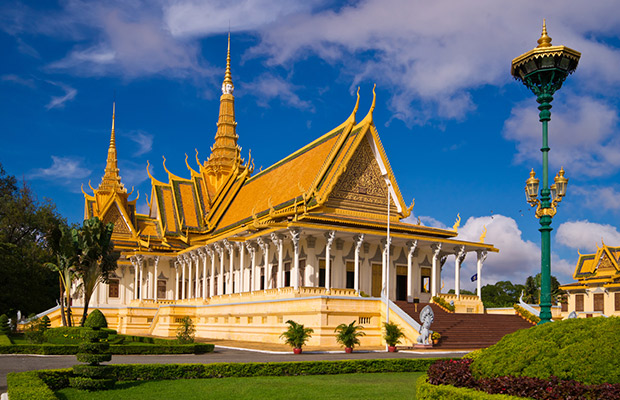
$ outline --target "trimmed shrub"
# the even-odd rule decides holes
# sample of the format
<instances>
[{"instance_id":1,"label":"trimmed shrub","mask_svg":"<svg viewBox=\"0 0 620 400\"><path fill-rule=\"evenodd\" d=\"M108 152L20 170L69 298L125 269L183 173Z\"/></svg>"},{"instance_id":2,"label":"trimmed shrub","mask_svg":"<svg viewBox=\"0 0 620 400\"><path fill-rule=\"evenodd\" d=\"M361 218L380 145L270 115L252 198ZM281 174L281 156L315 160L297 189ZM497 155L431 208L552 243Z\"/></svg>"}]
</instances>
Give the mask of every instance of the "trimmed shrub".
<instances>
[{"instance_id":1,"label":"trimmed shrub","mask_svg":"<svg viewBox=\"0 0 620 400\"><path fill-rule=\"evenodd\" d=\"M40 379L44 381L47 386L51 389L55 391L69 386L69 378L72 374L73 371L70 367L65 369L41 370L36 371Z\"/></svg>"},{"instance_id":2,"label":"trimmed shrub","mask_svg":"<svg viewBox=\"0 0 620 400\"><path fill-rule=\"evenodd\" d=\"M428 375L422 375L416 382L416 399L421 400L448 400L452 399L457 400L523 400L523 398L508 395L498 394L489 394L473 389L443 385L435 385L428 383Z\"/></svg>"},{"instance_id":3,"label":"trimmed shrub","mask_svg":"<svg viewBox=\"0 0 620 400\"><path fill-rule=\"evenodd\" d=\"M179 344L189 344L194 342L194 337L195 329L194 324L192 320L189 316L186 316L181 319L180 325L177 329L177 339Z\"/></svg>"},{"instance_id":4,"label":"trimmed shrub","mask_svg":"<svg viewBox=\"0 0 620 400\"><path fill-rule=\"evenodd\" d=\"M7 376L8 395L11 400L56 400L57 398L53 392L39 376L36 371L28 371L30 372L14 373L9 373Z\"/></svg>"},{"instance_id":5,"label":"trimmed shrub","mask_svg":"<svg viewBox=\"0 0 620 400\"><path fill-rule=\"evenodd\" d=\"M170 344L164 345L111 345L110 350L111 354L116 355L146 354L200 354L211 352L215 349L213 344L196 343L195 344L185 345ZM76 355L79 350L79 345L64 345L46 344L38 345L34 344L24 345L16 345L0 345L0 354L31 354L54 355Z\"/></svg>"},{"instance_id":6,"label":"trimmed shrub","mask_svg":"<svg viewBox=\"0 0 620 400\"><path fill-rule=\"evenodd\" d=\"M11 334L11 329L9 323L9 319L7 315L6 314L2 314L1 316L0 314L0 334L7 335Z\"/></svg>"},{"instance_id":7,"label":"trimmed shrub","mask_svg":"<svg viewBox=\"0 0 620 400\"><path fill-rule=\"evenodd\" d=\"M76 377L70 377L69 380L70 387L81 390L95 391L106 390L113 388L116 379L110 378L101 378L97 379L88 377L82 377L78 376Z\"/></svg>"},{"instance_id":8,"label":"trimmed shrub","mask_svg":"<svg viewBox=\"0 0 620 400\"><path fill-rule=\"evenodd\" d=\"M3 334L0 334L0 346L8 346L12 345L12 343L10 339L7 335Z\"/></svg>"},{"instance_id":9,"label":"trimmed shrub","mask_svg":"<svg viewBox=\"0 0 620 400\"><path fill-rule=\"evenodd\" d=\"M432 299L433 303L434 303L445 309L447 311L451 312L455 312L455 307L456 306L452 305L442 298L435 295Z\"/></svg>"},{"instance_id":10,"label":"trimmed shrub","mask_svg":"<svg viewBox=\"0 0 620 400\"><path fill-rule=\"evenodd\" d=\"M620 383L620 341L617 336L620 331L620 317L602 318L571 319L545 324L515 332L504 337L496 344L488 348L472 363L472 371L476 377L523 376L548 379L551 375L563 380L575 380L587 384Z\"/></svg>"},{"instance_id":11,"label":"trimmed shrub","mask_svg":"<svg viewBox=\"0 0 620 400\"><path fill-rule=\"evenodd\" d=\"M89 330L89 328L81 327L59 327L46 330L45 335L47 343L60 344L79 344L83 339L81 335L84 330ZM118 333L114 330L110 329L101 329L100 331L107 332L109 336L115 337Z\"/></svg>"},{"instance_id":12,"label":"trimmed shrub","mask_svg":"<svg viewBox=\"0 0 620 400\"><path fill-rule=\"evenodd\" d=\"M110 389L114 386L115 378L110 375L110 369L99 365L102 362L106 362L112 360L112 355L109 350L110 346L108 342L102 342L101 339L107 338L108 333L100 330L99 325L105 322L105 318L101 319L94 311L89 316L92 329L82 331L82 337L86 340L79 345L79 353L75 356L79 362L87 363L87 366L78 365L73 370L75 377L69 377L69 385L75 389L94 391ZM88 317L86 323L89 323Z\"/></svg>"},{"instance_id":13,"label":"trimmed shrub","mask_svg":"<svg viewBox=\"0 0 620 400\"><path fill-rule=\"evenodd\" d=\"M519 315L527 320L531 323L535 325L539 323L541 319L537 316L531 313L519 305L518 304L514 304L514 306L513 306L517 313Z\"/></svg>"},{"instance_id":14,"label":"trimmed shrub","mask_svg":"<svg viewBox=\"0 0 620 400\"><path fill-rule=\"evenodd\" d=\"M41 319L41 326L44 331L48 330L50 328L51 324L51 322L48 316L46 315L44 315Z\"/></svg>"},{"instance_id":15,"label":"trimmed shrub","mask_svg":"<svg viewBox=\"0 0 620 400\"><path fill-rule=\"evenodd\" d=\"M103 313L99 309L95 309L90 312L85 321L84 326L85 327L96 329L107 328L108 326L107 321Z\"/></svg>"},{"instance_id":16,"label":"trimmed shrub","mask_svg":"<svg viewBox=\"0 0 620 400\"><path fill-rule=\"evenodd\" d=\"M483 353L484 349L478 349L468 353L463 356L462 355L462 359L469 359L474 360L480 356Z\"/></svg>"}]
</instances>

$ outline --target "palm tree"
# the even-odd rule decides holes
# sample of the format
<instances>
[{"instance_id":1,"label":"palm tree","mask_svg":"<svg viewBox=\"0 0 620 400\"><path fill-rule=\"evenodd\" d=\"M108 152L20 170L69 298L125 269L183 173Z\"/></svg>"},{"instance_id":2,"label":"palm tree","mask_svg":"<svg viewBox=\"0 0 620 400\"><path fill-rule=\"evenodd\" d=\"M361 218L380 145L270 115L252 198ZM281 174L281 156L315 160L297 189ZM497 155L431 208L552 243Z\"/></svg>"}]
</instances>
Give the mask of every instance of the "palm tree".
<instances>
[{"instance_id":1,"label":"palm tree","mask_svg":"<svg viewBox=\"0 0 620 400\"><path fill-rule=\"evenodd\" d=\"M107 283L109 274L115 270L117 266L116 262L119 255L113 251L114 247L111 238L114 227L114 223L109 223L105 226L97 216L84 221L82 229L72 229L72 238L77 251L77 256L76 273L80 280L84 297L84 306L83 315L80 324L83 327L87 316L89 301L93 293L96 286L99 282Z\"/></svg>"},{"instance_id":2,"label":"palm tree","mask_svg":"<svg viewBox=\"0 0 620 400\"><path fill-rule=\"evenodd\" d=\"M64 224L58 224L49 234L47 238L49 246L53 254L56 258L56 263L45 263L46 267L59 273L60 298L61 316L63 326L72 326L71 317L70 290L72 283L75 278L75 272L74 268L77 261L77 254L72 237L71 230ZM64 307L66 297L66 318Z\"/></svg>"},{"instance_id":3,"label":"palm tree","mask_svg":"<svg viewBox=\"0 0 620 400\"><path fill-rule=\"evenodd\" d=\"M343 323L339 325L335 328L336 336L336 341L345 347L345 349L348 348L352 349L356 345L360 345L359 337L365 336L365 332L362 332L363 327L360 325L355 325L355 320L348 325Z\"/></svg>"},{"instance_id":4,"label":"palm tree","mask_svg":"<svg viewBox=\"0 0 620 400\"><path fill-rule=\"evenodd\" d=\"M286 331L281 334L279 337L285 339L285 343L289 345L295 349L301 349L304 344L309 340L313 332L315 331L311 328L305 328L304 325L296 323L295 321L289 320L286 323L289 325Z\"/></svg>"}]
</instances>

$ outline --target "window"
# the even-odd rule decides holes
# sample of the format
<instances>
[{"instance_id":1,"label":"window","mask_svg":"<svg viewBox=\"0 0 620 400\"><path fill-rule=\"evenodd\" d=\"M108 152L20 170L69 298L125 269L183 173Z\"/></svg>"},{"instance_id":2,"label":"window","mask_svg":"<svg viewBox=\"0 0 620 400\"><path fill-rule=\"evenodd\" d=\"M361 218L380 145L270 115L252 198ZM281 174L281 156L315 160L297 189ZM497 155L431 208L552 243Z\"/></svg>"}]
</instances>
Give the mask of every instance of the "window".
<instances>
[{"instance_id":1,"label":"window","mask_svg":"<svg viewBox=\"0 0 620 400\"><path fill-rule=\"evenodd\" d=\"M563 295L561 299L561 311L564 312L568 312L568 299L566 295Z\"/></svg>"},{"instance_id":2,"label":"window","mask_svg":"<svg viewBox=\"0 0 620 400\"><path fill-rule=\"evenodd\" d=\"M604 294L600 293L602 294L594 294L593 298L594 304L594 311L599 311L603 313L604 313Z\"/></svg>"},{"instance_id":3,"label":"window","mask_svg":"<svg viewBox=\"0 0 620 400\"><path fill-rule=\"evenodd\" d=\"M306 261L305 259L301 259L300 261L299 259L299 266L300 280L299 285L300 287L304 287L305 285L305 273Z\"/></svg>"},{"instance_id":4,"label":"window","mask_svg":"<svg viewBox=\"0 0 620 400\"><path fill-rule=\"evenodd\" d=\"M615 305L615 311L620 311L620 293L615 293L614 303Z\"/></svg>"},{"instance_id":5,"label":"window","mask_svg":"<svg viewBox=\"0 0 620 400\"><path fill-rule=\"evenodd\" d=\"M421 268L421 281L420 279L421 284L420 291L423 293L429 293L430 291L431 269L429 268Z\"/></svg>"},{"instance_id":6,"label":"window","mask_svg":"<svg viewBox=\"0 0 620 400\"><path fill-rule=\"evenodd\" d=\"M397 266L396 271L396 300L402 301L407 300L407 266Z\"/></svg>"},{"instance_id":7,"label":"window","mask_svg":"<svg viewBox=\"0 0 620 400\"><path fill-rule=\"evenodd\" d=\"M285 264L284 262L284 287L290 287L291 285L291 264L290 262L286 262Z\"/></svg>"},{"instance_id":8,"label":"window","mask_svg":"<svg viewBox=\"0 0 620 400\"><path fill-rule=\"evenodd\" d=\"M319 260L319 287L325 287L326 271L325 262L324 258L323 260Z\"/></svg>"},{"instance_id":9,"label":"window","mask_svg":"<svg viewBox=\"0 0 620 400\"><path fill-rule=\"evenodd\" d=\"M157 298L160 299L166 299L166 280L161 280L161 279L157 281Z\"/></svg>"},{"instance_id":10,"label":"window","mask_svg":"<svg viewBox=\"0 0 620 400\"><path fill-rule=\"evenodd\" d=\"M119 280L117 279L110 279L108 283L108 297L111 298L118 298L119 296Z\"/></svg>"},{"instance_id":11,"label":"window","mask_svg":"<svg viewBox=\"0 0 620 400\"><path fill-rule=\"evenodd\" d=\"M584 310L584 295L582 294L576 294L575 297L575 311L579 312L583 312Z\"/></svg>"},{"instance_id":12,"label":"window","mask_svg":"<svg viewBox=\"0 0 620 400\"><path fill-rule=\"evenodd\" d=\"M354 288L354 281L355 275L354 270L355 266L353 261L347 261L346 266L346 288L350 289Z\"/></svg>"}]
</instances>

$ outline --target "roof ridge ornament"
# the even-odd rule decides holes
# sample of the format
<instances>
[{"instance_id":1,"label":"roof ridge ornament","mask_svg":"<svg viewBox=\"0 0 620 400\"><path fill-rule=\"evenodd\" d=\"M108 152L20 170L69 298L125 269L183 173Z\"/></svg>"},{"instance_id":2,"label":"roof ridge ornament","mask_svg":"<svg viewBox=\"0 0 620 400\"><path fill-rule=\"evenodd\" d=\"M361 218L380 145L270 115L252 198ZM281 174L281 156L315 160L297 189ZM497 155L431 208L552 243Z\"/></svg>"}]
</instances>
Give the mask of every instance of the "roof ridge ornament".
<instances>
[{"instance_id":1,"label":"roof ridge ornament","mask_svg":"<svg viewBox=\"0 0 620 400\"><path fill-rule=\"evenodd\" d=\"M542 32L540 39L539 38L537 42L538 44L537 48L550 47L552 46L551 42L552 38L548 36L547 30L546 27L546 21L547 20L543 19L543 23Z\"/></svg>"},{"instance_id":2,"label":"roof ridge ornament","mask_svg":"<svg viewBox=\"0 0 620 400\"><path fill-rule=\"evenodd\" d=\"M370 109L369 110L367 114L361 122L360 120L360 124L369 123L367 122L372 122L373 118L373 114L376 104L376 93L375 88L376 90L376 84L374 84L373 89L373 98Z\"/></svg>"},{"instance_id":3,"label":"roof ridge ornament","mask_svg":"<svg viewBox=\"0 0 620 400\"><path fill-rule=\"evenodd\" d=\"M230 33L229 31L228 38L227 60L226 64L225 77L222 86L222 94L233 94L234 90L234 85L232 79L230 62L231 64L230 49Z\"/></svg>"}]
</instances>

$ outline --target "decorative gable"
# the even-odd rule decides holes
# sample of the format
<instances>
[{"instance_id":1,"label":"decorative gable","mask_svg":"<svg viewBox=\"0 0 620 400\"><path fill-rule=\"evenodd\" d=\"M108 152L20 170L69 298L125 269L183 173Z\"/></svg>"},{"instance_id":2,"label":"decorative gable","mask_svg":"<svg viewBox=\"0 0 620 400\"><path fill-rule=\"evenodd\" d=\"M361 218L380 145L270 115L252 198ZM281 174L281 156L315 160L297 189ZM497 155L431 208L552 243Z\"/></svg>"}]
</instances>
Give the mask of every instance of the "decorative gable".
<instances>
[{"instance_id":1,"label":"decorative gable","mask_svg":"<svg viewBox=\"0 0 620 400\"><path fill-rule=\"evenodd\" d=\"M387 203L387 185L384 178L381 173L381 170L368 141L364 138L355 151L348 163L345 170L340 176L329 196L327 206L331 208L347 209L353 211L363 211L385 215ZM392 210L396 209L392 198L390 198Z\"/></svg>"},{"instance_id":2,"label":"decorative gable","mask_svg":"<svg viewBox=\"0 0 620 400\"><path fill-rule=\"evenodd\" d=\"M121 234L132 234L131 229L123 217L116 203L113 203L109 208L103 219L103 224L114 223L114 233Z\"/></svg>"}]
</instances>

